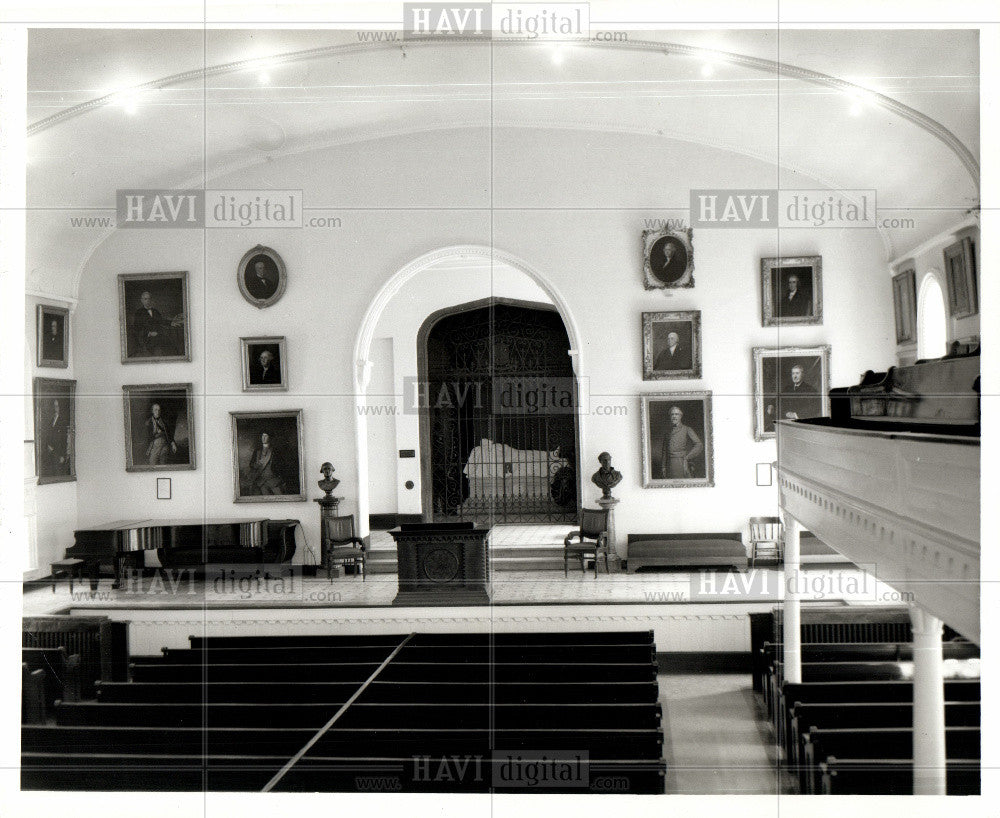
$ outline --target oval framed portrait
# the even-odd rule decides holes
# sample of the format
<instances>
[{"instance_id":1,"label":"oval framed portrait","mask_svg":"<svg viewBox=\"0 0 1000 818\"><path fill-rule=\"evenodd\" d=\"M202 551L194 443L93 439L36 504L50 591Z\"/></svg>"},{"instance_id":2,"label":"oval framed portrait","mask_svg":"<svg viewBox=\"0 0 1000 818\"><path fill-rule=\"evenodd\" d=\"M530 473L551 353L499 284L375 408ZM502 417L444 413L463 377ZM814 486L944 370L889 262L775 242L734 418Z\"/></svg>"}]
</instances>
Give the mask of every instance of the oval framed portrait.
<instances>
[{"instance_id":1,"label":"oval framed portrait","mask_svg":"<svg viewBox=\"0 0 1000 818\"><path fill-rule=\"evenodd\" d=\"M238 285L243 296L248 302L261 309L276 303L283 295L287 282L285 265L279 254L271 248L258 245L246 252L239 262L237 273Z\"/></svg>"},{"instance_id":2,"label":"oval framed portrait","mask_svg":"<svg viewBox=\"0 0 1000 818\"><path fill-rule=\"evenodd\" d=\"M694 287L693 271L694 267L690 228L683 230L674 230L664 229L643 231L644 261L644 285L646 289Z\"/></svg>"}]
</instances>

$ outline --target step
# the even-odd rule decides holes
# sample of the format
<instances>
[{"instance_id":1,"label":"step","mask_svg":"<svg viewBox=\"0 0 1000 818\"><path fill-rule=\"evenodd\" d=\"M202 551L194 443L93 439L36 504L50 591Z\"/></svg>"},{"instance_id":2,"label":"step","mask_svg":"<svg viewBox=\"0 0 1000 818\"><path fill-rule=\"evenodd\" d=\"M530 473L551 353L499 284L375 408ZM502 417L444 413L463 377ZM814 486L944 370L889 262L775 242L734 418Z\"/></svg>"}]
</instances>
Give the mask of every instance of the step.
<instances>
[{"instance_id":1,"label":"step","mask_svg":"<svg viewBox=\"0 0 1000 818\"><path fill-rule=\"evenodd\" d=\"M562 545L531 545L529 546L504 546L491 549L490 554L492 571L514 571L563 570ZM397 572L396 549L373 549L366 554L366 568L369 574L393 574ZM573 562L570 567L577 564Z\"/></svg>"}]
</instances>

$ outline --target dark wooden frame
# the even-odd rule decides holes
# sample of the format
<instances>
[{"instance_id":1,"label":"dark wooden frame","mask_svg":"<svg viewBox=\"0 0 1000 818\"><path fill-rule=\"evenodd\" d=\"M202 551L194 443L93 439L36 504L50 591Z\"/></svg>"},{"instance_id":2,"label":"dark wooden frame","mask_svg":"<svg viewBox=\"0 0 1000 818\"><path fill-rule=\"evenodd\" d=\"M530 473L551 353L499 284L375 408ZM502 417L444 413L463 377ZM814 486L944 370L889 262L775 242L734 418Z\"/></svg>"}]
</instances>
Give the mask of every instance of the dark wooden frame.
<instances>
[{"instance_id":1,"label":"dark wooden frame","mask_svg":"<svg viewBox=\"0 0 1000 818\"><path fill-rule=\"evenodd\" d=\"M38 304L36 308L36 359L38 367L68 368L69 356L70 309L46 304ZM43 341L44 325L47 320L47 315L56 315L62 318L62 354L60 359L45 358L43 354Z\"/></svg>"},{"instance_id":2,"label":"dark wooden frame","mask_svg":"<svg viewBox=\"0 0 1000 818\"><path fill-rule=\"evenodd\" d=\"M244 392L279 392L288 390L287 348L285 336L255 336L255 337L240 337L242 386ZM250 368L252 361L249 348L253 345L277 345L281 379L278 384L252 384L250 377Z\"/></svg>"},{"instance_id":3,"label":"dark wooden frame","mask_svg":"<svg viewBox=\"0 0 1000 818\"><path fill-rule=\"evenodd\" d=\"M979 310L976 276L976 263L974 243L970 237L965 237L943 249L944 264L948 295L949 315L953 318L963 318L977 314Z\"/></svg>"},{"instance_id":4,"label":"dark wooden frame","mask_svg":"<svg viewBox=\"0 0 1000 818\"><path fill-rule=\"evenodd\" d=\"M192 360L190 325L190 306L188 274L185 270L175 272L123 274L118 275L119 312L120 341L121 349L121 363L126 364L184 361L188 362ZM182 335L184 349L182 353L176 355L154 356L128 356L128 339L131 328L131 320L128 314L129 306L126 302L126 285L138 281L155 281L177 279L181 284L183 330Z\"/></svg>"},{"instance_id":5,"label":"dark wooden frame","mask_svg":"<svg viewBox=\"0 0 1000 818\"><path fill-rule=\"evenodd\" d=\"M916 343L917 309L915 269L911 268L894 275L892 280L893 292L893 298L897 344Z\"/></svg>"},{"instance_id":6,"label":"dark wooden frame","mask_svg":"<svg viewBox=\"0 0 1000 818\"><path fill-rule=\"evenodd\" d=\"M695 391L645 394L640 396L640 414L643 488L667 488L710 487L714 486L714 452L712 422L712 392L704 390ZM650 403L653 401L672 403L698 401L702 403L703 420L702 441L704 447L705 477L675 478L653 478L652 473L652 442L650 438Z\"/></svg>"},{"instance_id":7,"label":"dark wooden frame","mask_svg":"<svg viewBox=\"0 0 1000 818\"><path fill-rule=\"evenodd\" d=\"M123 411L125 439L126 472L154 472L194 470L196 466L196 445L193 383L182 383L129 385L123 385ZM144 464L135 462L132 437L132 401L136 399L152 400L168 391L183 391L185 399L186 424L188 431L188 459L186 463L172 463L157 465Z\"/></svg>"},{"instance_id":8,"label":"dark wooden frame","mask_svg":"<svg viewBox=\"0 0 1000 818\"><path fill-rule=\"evenodd\" d=\"M823 323L822 272L822 256L802 256L800 257L770 257L761 259L762 326L818 325ZM774 278L780 271L790 267L811 267L812 282L811 300L812 316L775 316Z\"/></svg>"},{"instance_id":9,"label":"dark wooden frame","mask_svg":"<svg viewBox=\"0 0 1000 818\"><path fill-rule=\"evenodd\" d=\"M303 409L268 411L251 412L247 411L231 412L234 493L234 502L239 503L300 502L306 501L305 456L303 425ZM300 492L292 494L270 495L240 495L239 426L240 421L262 419L267 418L283 419L288 418L295 418L299 472L298 476Z\"/></svg>"},{"instance_id":10,"label":"dark wooden frame","mask_svg":"<svg viewBox=\"0 0 1000 818\"><path fill-rule=\"evenodd\" d=\"M819 357L821 366L819 389L823 416L830 416L830 367L831 345L823 345L814 347L790 347L774 348L756 347L752 348L753 374L754 420L754 440L759 441L776 438L776 431L768 432L764 430L763 360L767 358L772 359L803 357ZM781 386L776 383L776 390ZM780 382L780 373L776 373L778 377Z\"/></svg>"},{"instance_id":11,"label":"dark wooden frame","mask_svg":"<svg viewBox=\"0 0 1000 818\"><path fill-rule=\"evenodd\" d=\"M76 481L75 433L76 413L76 381L68 379L33 378L33 414L35 470L38 485ZM42 413L42 400L54 397L65 397L68 403L66 432L67 436L66 449L69 465L69 474L49 475L42 475L42 447L45 443L41 430L43 422Z\"/></svg>"}]
</instances>

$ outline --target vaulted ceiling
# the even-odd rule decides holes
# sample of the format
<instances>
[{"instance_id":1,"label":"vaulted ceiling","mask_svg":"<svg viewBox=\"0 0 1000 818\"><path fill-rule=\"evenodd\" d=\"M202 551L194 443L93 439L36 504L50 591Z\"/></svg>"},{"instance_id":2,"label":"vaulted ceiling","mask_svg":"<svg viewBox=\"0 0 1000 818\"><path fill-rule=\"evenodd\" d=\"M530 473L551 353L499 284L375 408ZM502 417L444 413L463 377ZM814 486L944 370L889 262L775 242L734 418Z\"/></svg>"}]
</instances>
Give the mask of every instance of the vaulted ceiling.
<instances>
[{"instance_id":1,"label":"vaulted ceiling","mask_svg":"<svg viewBox=\"0 0 1000 818\"><path fill-rule=\"evenodd\" d=\"M877 190L881 215L919 215L916 225L884 231L887 258L950 226L978 204L979 110L978 34L962 30L779 30L629 32L627 42L574 44L449 42L360 43L356 32L285 30L36 30L29 36L28 121L29 287L35 273L67 294L99 235L70 227L66 213L112 215L116 188L198 187L227 172L318 147L400 133L457 128L578 129L649 135L717 148L775 163L777 184Z\"/></svg>"}]
</instances>

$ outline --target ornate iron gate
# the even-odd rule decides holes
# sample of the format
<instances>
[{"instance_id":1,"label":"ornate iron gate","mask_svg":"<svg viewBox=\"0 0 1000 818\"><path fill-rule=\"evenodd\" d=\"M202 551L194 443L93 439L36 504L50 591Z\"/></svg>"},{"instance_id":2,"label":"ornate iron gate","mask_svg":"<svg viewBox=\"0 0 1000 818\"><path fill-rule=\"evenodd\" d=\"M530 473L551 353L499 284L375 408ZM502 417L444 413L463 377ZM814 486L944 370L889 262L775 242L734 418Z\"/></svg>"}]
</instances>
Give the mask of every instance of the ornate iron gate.
<instances>
[{"instance_id":1,"label":"ornate iron gate","mask_svg":"<svg viewBox=\"0 0 1000 818\"><path fill-rule=\"evenodd\" d=\"M430 458L430 497L433 520L485 520L491 522L574 522L577 515L576 393L568 337L557 311L496 300L479 307L472 305L436 320L425 337L426 400L429 432L422 456Z\"/></svg>"}]
</instances>

